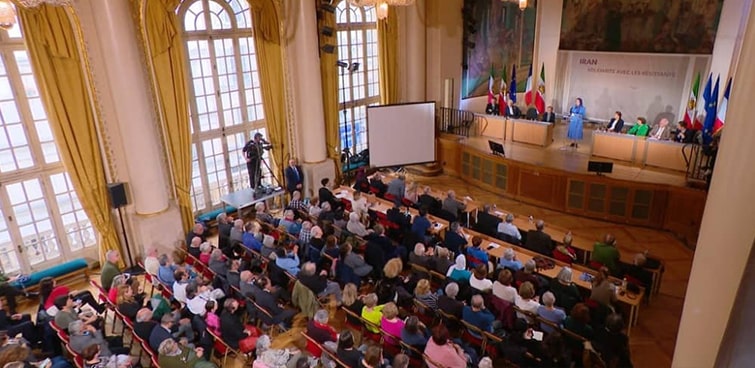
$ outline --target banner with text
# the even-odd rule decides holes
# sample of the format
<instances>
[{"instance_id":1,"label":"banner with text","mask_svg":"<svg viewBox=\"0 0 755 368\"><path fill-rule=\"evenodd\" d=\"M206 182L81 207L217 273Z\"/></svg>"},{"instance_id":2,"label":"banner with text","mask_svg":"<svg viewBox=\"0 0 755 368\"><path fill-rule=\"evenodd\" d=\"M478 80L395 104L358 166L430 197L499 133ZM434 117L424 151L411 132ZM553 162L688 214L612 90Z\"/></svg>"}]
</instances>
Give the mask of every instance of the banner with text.
<instances>
[{"instance_id":1,"label":"banner with text","mask_svg":"<svg viewBox=\"0 0 755 368\"><path fill-rule=\"evenodd\" d=\"M640 116L644 117L652 124L665 117L673 124L678 118L683 96L689 96L687 74L691 71L690 64L696 55L675 55L584 52L561 52L560 59L568 63L565 75L566 80L563 97L564 112L573 104L577 96L583 99L588 117L600 120L611 118L615 111L621 111L626 122L632 123Z\"/></svg>"}]
</instances>

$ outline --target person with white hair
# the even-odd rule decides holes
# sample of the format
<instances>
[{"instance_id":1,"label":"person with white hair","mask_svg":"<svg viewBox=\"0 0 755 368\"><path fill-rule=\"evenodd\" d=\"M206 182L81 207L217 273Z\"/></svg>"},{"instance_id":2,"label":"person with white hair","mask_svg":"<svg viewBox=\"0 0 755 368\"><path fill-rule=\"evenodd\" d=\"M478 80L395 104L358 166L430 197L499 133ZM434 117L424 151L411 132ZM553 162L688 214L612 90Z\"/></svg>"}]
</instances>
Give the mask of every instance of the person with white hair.
<instances>
[{"instance_id":1,"label":"person with white hair","mask_svg":"<svg viewBox=\"0 0 755 368\"><path fill-rule=\"evenodd\" d=\"M218 275L226 275L228 271L228 261L220 249L215 248L211 251L209 260L208 267Z\"/></svg>"},{"instance_id":2,"label":"person with white hair","mask_svg":"<svg viewBox=\"0 0 755 368\"><path fill-rule=\"evenodd\" d=\"M320 206L321 210L318 216L318 220L323 221L327 221L334 222L335 220L336 214L333 210L333 209L332 205L328 202L322 202Z\"/></svg>"},{"instance_id":3,"label":"person with white hair","mask_svg":"<svg viewBox=\"0 0 755 368\"><path fill-rule=\"evenodd\" d=\"M198 258L200 262L206 265L209 263L211 253L213 249L213 248L212 244L208 242L205 242L200 245L200 255Z\"/></svg>"},{"instance_id":4,"label":"person with white hair","mask_svg":"<svg viewBox=\"0 0 755 368\"><path fill-rule=\"evenodd\" d=\"M221 240L225 239L226 243L230 237L231 230L233 227L234 218L230 216L228 216L225 212L221 212L216 216L217 228L218 226L219 243L223 244Z\"/></svg>"},{"instance_id":5,"label":"person with white hair","mask_svg":"<svg viewBox=\"0 0 755 368\"><path fill-rule=\"evenodd\" d=\"M158 363L160 367L165 368L215 368L217 366L204 358L204 349L200 347L194 348L182 345L171 339L167 339L161 343L157 350L158 356Z\"/></svg>"},{"instance_id":6,"label":"person with white hair","mask_svg":"<svg viewBox=\"0 0 755 368\"><path fill-rule=\"evenodd\" d=\"M462 315L464 304L462 301L456 300L456 298L459 292L459 285L455 282L451 282L446 285L444 290L444 294L439 296L437 302L437 306L439 310L442 310L460 319Z\"/></svg>"},{"instance_id":7,"label":"person with white hair","mask_svg":"<svg viewBox=\"0 0 755 368\"><path fill-rule=\"evenodd\" d=\"M365 225L361 221L360 215L355 212L349 213L349 220L345 228L351 233L358 236L363 237L367 236L373 232L370 228L370 230L366 229Z\"/></svg>"},{"instance_id":8,"label":"person with white hair","mask_svg":"<svg viewBox=\"0 0 755 368\"><path fill-rule=\"evenodd\" d=\"M267 208L265 202L259 202L255 204L255 218L259 221L264 222L269 224L273 224L274 220L273 216L269 213Z\"/></svg>"},{"instance_id":9,"label":"person with white hair","mask_svg":"<svg viewBox=\"0 0 755 368\"><path fill-rule=\"evenodd\" d=\"M405 194L406 188L406 183L405 179L406 179L404 174L400 174L388 184L386 191L386 195L390 194L395 198L399 200L403 200Z\"/></svg>"},{"instance_id":10,"label":"person with white hair","mask_svg":"<svg viewBox=\"0 0 755 368\"><path fill-rule=\"evenodd\" d=\"M309 216L316 219L318 218L322 210L320 205L319 198L315 196L310 199L310 204L308 212Z\"/></svg>"},{"instance_id":11,"label":"person with white hair","mask_svg":"<svg viewBox=\"0 0 755 368\"><path fill-rule=\"evenodd\" d=\"M311 236L311 232L313 225L312 221L306 220L301 223L301 230L299 231L298 240L299 245L308 247Z\"/></svg>"},{"instance_id":12,"label":"person with white hair","mask_svg":"<svg viewBox=\"0 0 755 368\"><path fill-rule=\"evenodd\" d=\"M160 266L158 258L158 249L154 246L148 246L145 251L144 266L146 272L152 275L157 275Z\"/></svg>"},{"instance_id":13,"label":"person with white hair","mask_svg":"<svg viewBox=\"0 0 755 368\"><path fill-rule=\"evenodd\" d=\"M230 230L229 237L230 243L243 242L244 225L244 221L241 219L234 220L232 228Z\"/></svg>"},{"instance_id":14,"label":"person with white hair","mask_svg":"<svg viewBox=\"0 0 755 368\"><path fill-rule=\"evenodd\" d=\"M442 210L446 211L458 218L462 212L466 211L466 204L467 202L466 197L463 202L456 199L455 191L449 190L447 194L447 197L443 200L442 205Z\"/></svg>"},{"instance_id":15,"label":"person with white hair","mask_svg":"<svg viewBox=\"0 0 755 368\"><path fill-rule=\"evenodd\" d=\"M271 343L272 341L269 335L261 335L256 342L256 358L253 363L253 368L261 368L286 367L290 361L296 362L302 354L296 349L271 349Z\"/></svg>"},{"instance_id":16,"label":"person with white hair","mask_svg":"<svg viewBox=\"0 0 755 368\"><path fill-rule=\"evenodd\" d=\"M480 361L478 365L478 368L493 368L493 363L490 357L483 357Z\"/></svg>"},{"instance_id":17,"label":"person with white hair","mask_svg":"<svg viewBox=\"0 0 755 368\"><path fill-rule=\"evenodd\" d=\"M193 238L198 237L200 238L200 243L206 241L207 237L207 233L203 224L201 223L195 223L192 228L188 233L185 239L187 245L192 243Z\"/></svg>"},{"instance_id":18,"label":"person with white hair","mask_svg":"<svg viewBox=\"0 0 755 368\"><path fill-rule=\"evenodd\" d=\"M193 256L193 257L198 258L201 252L200 247L202 243L202 238L200 237L195 237L191 239L191 240L188 244L188 246L187 253Z\"/></svg>"},{"instance_id":19,"label":"person with white hair","mask_svg":"<svg viewBox=\"0 0 755 368\"><path fill-rule=\"evenodd\" d=\"M133 332L139 337L143 340L148 340L150 336L152 331L158 323L153 320L153 314L150 309L145 307L141 309L137 312L136 318L134 323Z\"/></svg>"},{"instance_id":20,"label":"person with white hair","mask_svg":"<svg viewBox=\"0 0 755 368\"><path fill-rule=\"evenodd\" d=\"M106 261L101 270L101 286L107 291L109 291L112 285L113 280L117 275L122 274L118 264L121 258L119 251L115 250L109 250L105 257Z\"/></svg>"},{"instance_id":21,"label":"person with white hair","mask_svg":"<svg viewBox=\"0 0 755 368\"><path fill-rule=\"evenodd\" d=\"M358 275L360 277L365 277L370 274L373 270L373 266L367 264L364 258L364 254L356 254L353 250L352 245L348 243L344 243L340 249L340 262L342 262L353 270L354 274Z\"/></svg>"},{"instance_id":22,"label":"person with white hair","mask_svg":"<svg viewBox=\"0 0 755 368\"><path fill-rule=\"evenodd\" d=\"M543 294L541 299L542 305L538 307L537 314L544 319L553 323L560 327L561 327L566 318L566 314L562 309L555 307L556 298L552 292L548 291ZM543 332L549 334L555 331L553 327L547 324L541 322L541 328Z\"/></svg>"},{"instance_id":23,"label":"person with white hair","mask_svg":"<svg viewBox=\"0 0 755 368\"><path fill-rule=\"evenodd\" d=\"M550 290L556 298L556 305L563 308L567 312L571 311L574 305L582 301L582 297L579 290L572 280L572 269L569 267L562 267L558 274L550 283Z\"/></svg>"},{"instance_id":24,"label":"person with white hair","mask_svg":"<svg viewBox=\"0 0 755 368\"><path fill-rule=\"evenodd\" d=\"M302 199L302 195L299 190L295 190L292 194L292 198L287 206L287 208L291 209L295 211L308 211L309 207Z\"/></svg>"},{"instance_id":25,"label":"person with white hair","mask_svg":"<svg viewBox=\"0 0 755 368\"><path fill-rule=\"evenodd\" d=\"M71 322L68 326L69 338L70 338L68 346L76 353L81 354L85 348L93 344L98 344L101 348L101 356L108 357L114 354L128 354L128 349L123 347L121 341L120 343L114 339L112 341L112 346L105 338L102 331L92 326L84 323L83 321L78 320Z\"/></svg>"},{"instance_id":26,"label":"person with white hair","mask_svg":"<svg viewBox=\"0 0 755 368\"><path fill-rule=\"evenodd\" d=\"M279 227L283 227L287 233L296 236L298 235L301 229L301 220L296 220L294 211L290 209L286 209L283 213L283 217L279 220Z\"/></svg>"},{"instance_id":27,"label":"person with white hair","mask_svg":"<svg viewBox=\"0 0 755 368\"><path fill-rule=\"evenodd\" d=\"M515 239L517 244L521 242L522 237L520 232L518 228L513 223L515 218L513 214L509 213L506 216L504 221L498 224L497 231L499 234L503 234L507 236L511 239Z\"/></svg>"},{"instance_id":28,"label":"person with white hair","mask_svg":"<svg viewBox=\"0 0 755 368\"><path fill-rule=\"evenodd\" d=\"M333 294L336 298L336 302L340 304L342 300L342 293L338 283L328 280L327 276L328 274L327 270L323 270L317 273L315 262L306 262L302 267L297 277L300 282L311 290L319 298L323 298Z\"/></svg>"},{"instance_id":29,"label":"person with white hair","mask_svg":"<svg viewBox=\"0 0 755 368\"><path fill-rule=\"evenodd\" d=\"M503 258L502 256L499 260L499 267L509 269L514 272L518 271L523 268L523 264L518 260L516 258L516 254L513 248L508 248L504 250Z\"/></svg>"},{"instance_id":30,"label":"person with white hair","mask_svg":"<svg viewBox=\"0 0 755 368\"><path fill-rule=\"evenodd\" d=\"M367 200L363 194L359 191L355 191L352 198L351 203L352 211L357 214L361 217L368 215L369 204Z\"/></svg>"},{"instance_id":31,"label":"person with white hair","mask_svg":"<svg viewBox=\"0 0 755 368\"><path fill-rule=\"evenodd\" d=\"M324 309L319 309L314 315L313 319L308 322L306 330L306 334L316 342L321 345L325 345L330 351L335 351L337 347L336 344L338 334L332 326L328 325L329 317L328 311ZM322 354L322 350L315 344L308 340L307 341L306 349L313 357L320 358Z\"/></svg>"},{"instance_id":32,"label":"person with white hair","mask_svg":"<svg viewBox=\"0 0 755 368\"><path fill-rule=\"evenodd\" d=\"M434 248L425 246L424 243L419 242L415 244L414 251L409 254L409 263L415 264L429 269L433 269L435 264L433 258L434 252Z\"/></svg>"}]
</instances>

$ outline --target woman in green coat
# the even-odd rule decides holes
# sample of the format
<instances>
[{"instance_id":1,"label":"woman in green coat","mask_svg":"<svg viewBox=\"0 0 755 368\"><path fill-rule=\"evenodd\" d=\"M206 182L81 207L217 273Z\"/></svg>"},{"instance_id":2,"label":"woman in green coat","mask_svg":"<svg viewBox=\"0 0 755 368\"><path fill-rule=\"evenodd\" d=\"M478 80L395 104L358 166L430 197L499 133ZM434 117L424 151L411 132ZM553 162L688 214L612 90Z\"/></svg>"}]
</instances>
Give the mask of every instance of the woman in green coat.
<instances>
[{"instance_id":1,"label":"woman in green coat","mask_svg":"<svg viewBox=\"0 0 755 368\"><path fill-rule=\"evenodd\" d=\"M643 136L647 136L649 131L649 127L645 118L640 116L637 120L636 124L626 133L630 135Z\"/></svg>"},{"instance_id":2,"label":"woman in green coat","mask_svg":"<svg viewBox=\"0 0 755 368\"><path fill-rule=\"evenodd\" d=\"M161 368L217 368L215 364L203 359L203 348L198 348L194 349L180 345L174 339L167 339L161 343L158 349L158 363Z\"/></svg>"}]
</instances>

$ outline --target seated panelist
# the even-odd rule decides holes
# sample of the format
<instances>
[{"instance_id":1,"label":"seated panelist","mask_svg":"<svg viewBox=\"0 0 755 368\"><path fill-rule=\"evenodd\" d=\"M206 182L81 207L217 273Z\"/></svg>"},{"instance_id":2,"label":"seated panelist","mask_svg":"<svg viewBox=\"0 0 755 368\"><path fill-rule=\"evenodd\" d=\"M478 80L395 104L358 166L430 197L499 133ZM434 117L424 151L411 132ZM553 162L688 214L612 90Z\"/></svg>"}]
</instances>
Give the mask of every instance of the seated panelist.
<instances>
[{"instance_id":1,"label":"seated panelist","mask_svg":"<svg viewBox=\"0 0 755 368\"><path fill-rule=\"evenodd\" d=\"M669 122L666 118L660 120L658 124L654 126L649 135L649 139L660 140L670 140L672 137L671 131L671 127L669 127Z\"/></svg>"},{"instance_id":2,"label":"seated panelist","mask_svg":"<svg viewBox=\"0 0 755 368\"><path fill-rule=\"evenodd\" d=\"M514 101L510 100L509 99L508 104L508 105L503 113L505 117L508 117L517 118L521 116L521 111L514 103Z\"/></svg>"},{"instance_id":3,"label":"seated panelist","mask_svg":"<svg viewBox=\"0 0 755 368\"><path fill-rule=\"evenodd\" d=\"M646 136L648 135L649 127L647 124L647 120L643 117L638 117L637 120L636 124L626 133L630 135L642 136Z\"/></svg>"},{"instance_id":4,"label":"seated panelist","mask_svg":"<svg viewBox=\"0 0 755 368\"><path fill-rule=\"evenodd\" d=\"M614 116L609 122L609 123L606 128L606 131L610 132L621 133L623 128L624 122L622 118L622 114L620 111L616 111Z\"/></svg>"},{"instance_id":5,"label":"seated panelist","mask_svg":"<svg viewBox=\"0 0 755 368\"><path fill-rule=\"evenodd\" d=\"M545 122L554 123L555 123L556 116L554 112L553 113L553 108L552 106L548 106L546 110L547 111L543 113L541 121Z\"/></svg>"},{"instance_id":6,"label":"seated panelist","mask_svg":"<svg viewBox=\"0 0 755 368\"><path fill-rule=\"evenodd\" d=\"M679 121L677 125L677 132L675 136L674 140L681 143L692 143L694 139L695 135L695 130L690 130L686 128L686 123L683 121Z\"/></svg>"}]
</instances>

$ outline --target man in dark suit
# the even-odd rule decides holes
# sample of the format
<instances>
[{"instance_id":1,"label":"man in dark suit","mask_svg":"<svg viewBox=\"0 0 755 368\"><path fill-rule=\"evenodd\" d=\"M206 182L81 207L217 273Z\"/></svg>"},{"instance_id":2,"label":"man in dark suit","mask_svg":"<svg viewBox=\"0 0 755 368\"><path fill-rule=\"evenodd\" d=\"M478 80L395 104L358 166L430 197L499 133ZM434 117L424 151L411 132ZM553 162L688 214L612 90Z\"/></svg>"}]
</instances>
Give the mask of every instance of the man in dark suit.
<instances>
[{"instance_id":1,"label":"man in dark suit","mask_svg":"<svg viewBox=\"0 0 755 368\"><path fill-rule=\"evenodd\" d=\"M616 111L614 117L612 118L607 126L606 130L610 132L619 133L621 133L623 128L624 122L622 118L622 114L620 111Z\"/></svg>"},{"instance_id":2,"label":"man in dark suit","mask_svg":"<svg viewBox=\"0 0 755 368\"><path fill-rule=\"evenodd\" d=\"M427 208L430 213L436 213L441 208L442 204L440 200L436 198L431 195L431 189L429 186L425 186L422 194L418 196L417 207L423 207Z\"/></svg>"},{"instance_id":3,"label":"man in dark suit","mask_svg":"<svg viewBox=\"0 0 755 368\"><path fill-rule=\"evenodd\" d=\"M300 166L297 165L297 161L294 159L289 159L289 166L285 170L286 189L290 194L297 190L302 191L303 185L303 173Z\"/></svg>"},{"instance_id":4,"label":"man in dark suit","mask_svg":"<svg viewBox=\"0 0 755 368\"><path fill-rule=\"evenodd\" d=\"M544 122L555 123L555 119L556 117L552 106L548 106L546 111L542 116L542 121Z\"/></svg>"},{"instance_id":5,"label":"man in dark suit","mask_svg":"<svg viewBox=\"0 0 755 368\"><path fill-rule=\"evenodd\" d=\"M406 215L406 213L401 211L401 204L399 200L394 201L394 206L386 211L386 216L387 220L398 225L402 233L407 231L411 225L411 217Z\"/></svg>"},{"instance_id":6,"label":"man in dark suit","mask_svg":"<svg viewBox=\"0 0 755 368\"><path fill-rule=\"evenodd\" d=\"M387 186L382 180L382 175L379 173L375 173L369 180L369 186L377 191L376 196L380 197L382 198L386 192L387 190Z\"/></svg>"},{"instance_id":7,"label":"man in dark suit","mask_svg":"<svg viewBox=\"0 0 755 368\"><path fill-rule=\"evenodd\" d=\"M452 282L447 284L444 290L446 294L439 296L437 303L438 309L442 310L447 313L461 319L464 306L463 302L456 300L459 290L459 286L456 282Z\"/></svg>"},{"instance_id":8,"label":"man in dark suit","mask_svg":"<svg viewBox=\"0 0 755 368\"><path fill-rule=\"evenodd\" d=\"M492 236L496 235L498 225L502 220L498 217L494 215L489 213L490 209L490 205L484 205L483 210L478 213L477 217L477 221L475 226L475 230L487 235Z\"/></svg>"},{"instance_id":9,"label":"man in dark suit","mask_svg":"<svg viewBox=\"0 0 755 368\"><path fill-rule=\"evenodd\" d=\"M545 225L543 220L538 220L536 223L536 230L529 230L527 233L527 237L526 242L524 246L528 249L550 257L554 248L552 240L550 236L543 231Z\"/></svg>"},{"instance_id":10,"label":"man in dark suit","mask_svg":"<svg viewBox=\"0 0 755 368\"><path fill-rule=\"evenodd\" d=\"M172 337L171 329L174 323L173 316L169 313L167 313L162 316L160 325L154 327L149 337L149 344L152 349L156 352L162 342L168 339L171 339Z\"/></svg>"},{"instance_id":11,"label":"man in dark suit","mask_svg":"<svg viewBox=\"0 0 755 368\"><path fill-rule=\"evenodd\" d=\"M264 322L272 324L277 324L286 329L290 328L292 319L297 312L294 310L282 308L278 303L276 298L273 293L275 292L274 287L267 277L260 277L256 282L257 287L260 289L254 296L256 304L265 309L273 317L271 319L263 314L261 316Z\"/></svg>"},{"instance_id":12,"label":"man in dark suit","mask_svg":"<svg viewBox=\"0 0 755 368\"><path fill-rule=\"evenodd\" d=\"M521 110L515 105L513 100L509 100L508 102L508 106L506 108L504 112L504 116L507 117L517 118L521 116Z\"/></svg>"},{"instance_id":13,"label":"man in dark suit","mask_svg":"<svg viewBox=\"0 0 755 368\"><path fill-rule=\"evenodd\" d=\"M156 321L152 320L152 311L146 308L142 308L136 315L136 321L134 324L134 333L144 341L148 341L151 336L152 330L158 325Z\"/></svg>"},{"instance_id":14,"label":"man in dark suit","mask_svg":"<svg viewBox=\"0 0 755 368\"><path fill-rule=\"evenodd\" d=\"M318 194L320 203L324 202L328 202L330 204L331 210L336 211L342 207L343 207L343 203L337 199L329 187L330 182L329 178L322 178L321 183L322 187L318 190Z\"/></svg>"},{"instance_id":15,"label":"man in dark suit","mask_svg":"<svg viewBox=\"0 0 755 368\"><path fill-rule=\"evenodd\" d=\"M692 143L694 139L696 131L687 129L684 121L680 121L677 125L677 131L674 137L674 140L681 143Z\"/></svg>"}]
</instances>

